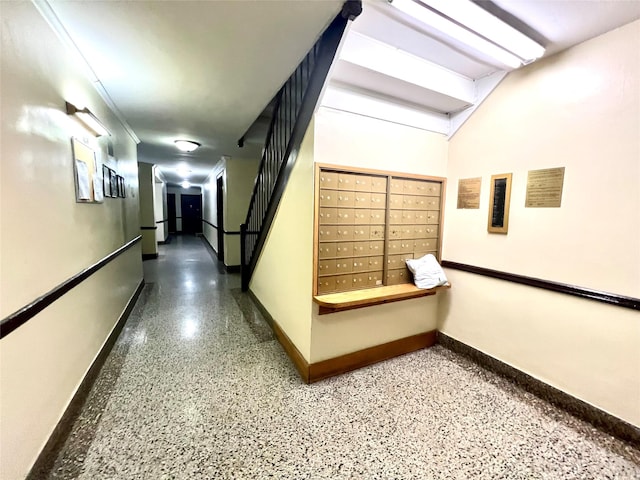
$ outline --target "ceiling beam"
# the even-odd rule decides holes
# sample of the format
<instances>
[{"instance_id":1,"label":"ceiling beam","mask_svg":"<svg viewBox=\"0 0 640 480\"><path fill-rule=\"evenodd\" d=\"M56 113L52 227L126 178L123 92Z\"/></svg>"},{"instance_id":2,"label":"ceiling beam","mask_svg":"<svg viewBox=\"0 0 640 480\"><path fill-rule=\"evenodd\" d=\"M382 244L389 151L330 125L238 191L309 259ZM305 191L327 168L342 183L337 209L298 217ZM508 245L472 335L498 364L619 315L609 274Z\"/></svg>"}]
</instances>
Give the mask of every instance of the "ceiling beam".
<instances>
[{"instance_id":1,"label":"ceiling beam","mask_svg":"<svg viewBox=\"0 0 640 480\"><path fill-rule=\"evenodd\" d=\"M419 109L408 105L404 105L392 99L379 98L367 93L331 84L326 89L320 103L320 106L365 116L443 134L448 134L450 126L449 115Z\"/></svg>"},{"instance_id":2,"label":"ceiling beam","mask_svg":"<svg viewBox=\"0 0 640 480\"><path fill-rule=\"evenodd\" d=\"M351 30L340 53L340 59L383 74L459 100L468 104L472 104L475 98L475 85L471 79L367 36Z\"/></svg>"}]
</instances>

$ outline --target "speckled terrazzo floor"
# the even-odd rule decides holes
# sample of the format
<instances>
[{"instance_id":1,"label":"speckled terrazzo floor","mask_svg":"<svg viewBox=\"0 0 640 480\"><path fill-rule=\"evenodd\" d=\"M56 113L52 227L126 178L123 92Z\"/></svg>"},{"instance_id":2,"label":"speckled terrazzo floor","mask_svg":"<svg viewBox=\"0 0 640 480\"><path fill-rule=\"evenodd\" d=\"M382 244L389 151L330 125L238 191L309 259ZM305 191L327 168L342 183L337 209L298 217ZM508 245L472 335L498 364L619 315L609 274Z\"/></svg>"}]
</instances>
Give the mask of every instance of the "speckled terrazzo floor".
<instances>
[{"instance_id":1,"label":"speckled terrazzo floor","mask_svg":"<svg viewBox=\"0 0 640 480\"><path fill-rule=\"evenodd\" d=\"M53 469L39 478L64 479L386 479L640 479L640 452L555 408L439 345L312 385L304 385L261 316L239 289L239 276L223 274L198 238L183 236L161 247L160 259L144 263L147 284L123 332L110 355L67 442L57 456Z\"/></svg>"}]
</instances>

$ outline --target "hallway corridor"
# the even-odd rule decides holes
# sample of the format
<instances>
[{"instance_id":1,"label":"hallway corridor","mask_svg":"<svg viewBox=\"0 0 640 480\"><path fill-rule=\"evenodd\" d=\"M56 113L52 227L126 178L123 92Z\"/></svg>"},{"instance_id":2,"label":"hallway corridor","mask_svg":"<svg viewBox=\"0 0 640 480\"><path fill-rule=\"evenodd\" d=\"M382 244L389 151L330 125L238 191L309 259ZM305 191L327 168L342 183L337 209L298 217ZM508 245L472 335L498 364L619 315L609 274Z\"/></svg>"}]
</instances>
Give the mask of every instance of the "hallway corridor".
<instances>
[{"instance_id":1,"label":"hallway corridor","mask_svg":"<svg viewBox=\"0 0 640 480\"><path fill-rule=\"evenodd\" d=\"M239 288L239 275L223 273L199 237L180 236L160 248L159 259L144 262L146 286L51 471L34 478L65 479L314 479L640 479L640 453L439 346L418 352L311 385L303 384L268 326Z\"/></svg>"}]
</instances>

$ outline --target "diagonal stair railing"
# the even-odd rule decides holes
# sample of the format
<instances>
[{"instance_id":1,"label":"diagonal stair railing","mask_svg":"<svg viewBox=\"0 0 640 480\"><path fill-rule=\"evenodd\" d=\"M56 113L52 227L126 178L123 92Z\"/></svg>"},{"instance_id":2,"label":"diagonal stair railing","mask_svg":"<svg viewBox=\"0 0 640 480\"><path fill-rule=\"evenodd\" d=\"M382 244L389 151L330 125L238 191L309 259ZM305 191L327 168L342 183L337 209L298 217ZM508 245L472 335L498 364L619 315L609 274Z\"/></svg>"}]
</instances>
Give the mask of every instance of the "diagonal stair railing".
<instances>
[{"instance_id":1,"label":"diagonal stair railing","mask_svg":"<svg viewBox=\"0 0 640 480\"><path fill-rule=\"evenodd\" d=\"M361 0L347 0L342 9L276 95L273 112L259 169L256 177L245 223L241 225L241 245L242 291L248 291L249 283L295 162L303 139L314 112L331 65L334 59L348 21L356 18L362 11Z\"/></svg>"}]
</instances>

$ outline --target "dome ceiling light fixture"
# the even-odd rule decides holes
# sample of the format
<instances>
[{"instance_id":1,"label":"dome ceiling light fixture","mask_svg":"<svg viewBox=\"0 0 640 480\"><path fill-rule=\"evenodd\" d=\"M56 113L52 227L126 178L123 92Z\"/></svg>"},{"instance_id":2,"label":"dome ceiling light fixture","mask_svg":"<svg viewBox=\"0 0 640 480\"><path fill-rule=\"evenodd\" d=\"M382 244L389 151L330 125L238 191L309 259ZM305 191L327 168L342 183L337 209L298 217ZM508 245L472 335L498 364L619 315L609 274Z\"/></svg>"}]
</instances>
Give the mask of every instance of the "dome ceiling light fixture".
<instances>
[{"instance_id":1,"label":"dome ceiling light fixture","mask_svg":"<svg viewBox=\"0 0 640 480\"><path fill-rule=\"evenodd\" d=\"M182 151L185 152L191 152L195 150L199 147L201 146L201 144L197 142L189 140L175 140L174 142L177 148Z\"/></svg>"}]
</instances>

